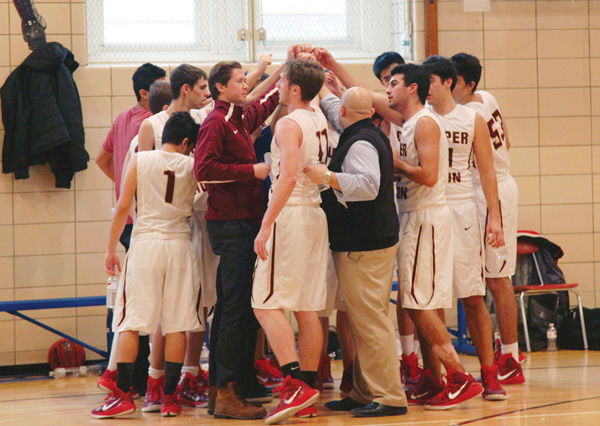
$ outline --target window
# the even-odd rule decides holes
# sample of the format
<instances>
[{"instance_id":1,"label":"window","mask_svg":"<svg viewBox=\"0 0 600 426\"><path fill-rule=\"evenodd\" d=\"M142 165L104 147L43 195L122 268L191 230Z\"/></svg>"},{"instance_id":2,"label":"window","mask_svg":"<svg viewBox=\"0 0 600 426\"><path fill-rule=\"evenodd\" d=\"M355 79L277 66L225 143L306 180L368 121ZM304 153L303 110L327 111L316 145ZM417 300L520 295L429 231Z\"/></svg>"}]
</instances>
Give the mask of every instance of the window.
<instances>
[{"instance_id":1,"label":"window","mask_svg":"<svg viewBox=\"0 0 600 426\"><path fill-rule=\"evenodd\" d=\"M155 62L159 63L210 62L233 59L243 62L255 62L261 53L272 53L277 60L285 59L288 45L299 42L308 42L328 48L337 58L350 59L372 58L386 50L397 50L409 60L412 56L411 35L409 29L409 1L375 0L242 0L165 0L87 0L88 62L92 64L109 63Z\"/></svg>"}]
</instances>

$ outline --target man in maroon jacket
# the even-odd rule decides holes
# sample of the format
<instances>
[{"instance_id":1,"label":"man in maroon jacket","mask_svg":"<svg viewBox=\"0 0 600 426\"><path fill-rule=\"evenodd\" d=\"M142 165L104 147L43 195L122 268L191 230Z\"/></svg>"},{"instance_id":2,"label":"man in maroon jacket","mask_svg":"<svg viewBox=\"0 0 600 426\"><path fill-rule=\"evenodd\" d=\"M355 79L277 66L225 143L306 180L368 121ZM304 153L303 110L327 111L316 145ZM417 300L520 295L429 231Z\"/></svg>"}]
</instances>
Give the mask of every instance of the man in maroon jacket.
<instances>
[{"instance_id":1,"label":"man in maroon jacket","mask_svg":"<svg viewBox=\"0 0 600 426\"><path fill-rule=\"evenodd\" d=\"M246 109L242 107L247 95L248 88L242 67L238 62L228 61L215 64L209 76L209 88L215 103L213 111L206 118L201 128L195 154L195 173L199 181L205 182L209 196L206 216L208 233L213 251L220 256L217 278L217 299L211 332L210 371L211 392L209 399L209 415L213 409L215 418L251 419L264 417L266 412L263 407L250 404L242 397L255 380L253 367L254 353L258 325L251 307L252 278L256 257L253 248L253 243L259 229L264 209L261 181L268 176L270 168L267 164L257 162L251 135L272 113L279 103L279 93L275 87ZM275 73L281 73L281 65Z\"/></svg>"}]
</instances>

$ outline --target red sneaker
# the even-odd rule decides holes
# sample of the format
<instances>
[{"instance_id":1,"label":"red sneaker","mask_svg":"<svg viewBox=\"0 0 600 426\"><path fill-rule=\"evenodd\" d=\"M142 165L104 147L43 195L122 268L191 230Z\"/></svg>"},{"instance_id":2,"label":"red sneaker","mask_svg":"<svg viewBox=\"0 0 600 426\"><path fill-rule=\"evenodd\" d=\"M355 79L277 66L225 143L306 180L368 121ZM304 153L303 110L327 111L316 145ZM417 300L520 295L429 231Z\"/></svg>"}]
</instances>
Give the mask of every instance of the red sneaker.
<instances>
[{"instance_id":1,"label":"red sneaker","mask_svg":"<svg viewBox=\"0 0 600 426\"><path fill-rule=\"evenodd\" d=\"M408 404L413 405L424 405L425 402L442 392L445 388L444 384L437 380L430 372L430 370L424 370L420 375L419 381L406 392L407 400Z\"/></svg>"},{"instance_id":2,"label":"red sneaker","mask_svg":"<svg viewBox=\"0 0 600 426\"><path fill-rule=\"evenodd\" d=\"M340 390L343 395L348 395L352 391L353 387L353 363L351 363L345 368L344 368L342 377L340 385Z\"/></svg>"},{"instance_id":3,"label":"red sneaker","mask_svg":"<svg viewBox=\"0 0 600 426\"><path fill-rule=\"evenodd\" d=\"M116 387L117 375L117 370L112 370L106 369L96 384L99 389L108 393L112 392L114 387Z\"/></svg>"},{"instance_id":4,"label":"red sneaker","mask_svg":"<svg viewBox=\"0 0 600 426\"><path fill-rule=\"evenodd\" d=\"M449 367L447 369L447 384L444 390L434 397L425 402L425 408L429 410L445 410L450 409L461 403L477 396L483 392L483 388L470 374L458 372Z\"/></svg>"},{"instance_id":5,"label":"red sneaker","mask_svg":"<svg viewBox=\"0 0 600 426\"><path fill-rule=\"evenodd\" d=\"M501 349L501 341L500 339L496 339L495 343L494 362L496 364L499 358L502 354ZM523 364L526 360L526 357L520 349L518 351L518 360L519 364Z\"/></svg>"},{"instance_id":6,"label":"red sneaker","mask_svg":"<svg viewBox=\"0 0 600 426\"><path fill-rule=\"evenodd\" d=\"M418 355L414 352L407 356L403 354L401 358L400 369L401 380L404 385L415 385L419 380L419 378L423 370L418 364Z\"/></svg>"},{"instance_id":7,"label":"red sneaker","mask_svg":"<svg viewBox=\"0 0 600 426\"><path fill-rule=\"evenodd\" d=\"M269 388L273 388L280 385L283 380L283 375L280 370L274 367L266 357L265 359L261 360L255 360L254 365L256 371L256 375L259 382L260 383Z\"/></svg>"},{"instance_id":8,"label":"red sneaker","mask_svg":"<svg viewBox=\"0 0 600 426\"><path fill-rule=\"evenodd\" d=\"M322 384L323 389L334 389L334 382L331 373L331 358L327 353L325 356L321 357L317 373L318 378L318 382Z\"/></svg>"},{"instance_id":9,"label":"red sneaker","mask_svg":"<svg viewBox=\"0 0 600 426\"><path fill-rule=\"evenodd\" d=\"M182 413L182 409L178 402L178 398L174 395L163 395L163 399L162 397L160 412L162 417L173 417Z\"/></svg>"},{"instance_id":10,"label":"red sneaker","mask_svg":"<svg viewBox=\"0 0 600 426\"><path fill-rule=\"evenodd\" d=\"M521 365L517 362L511 354L501 354L496 363L498 374L498 379L500 384L520 384L525 382L525 380L522 369Z\"/></svg>"},{"instance_id":11,"label":"red sneaker","mask_svg":"<svg viewBox=\"0 0 600 426\"><path fill-rule=\"evenodd\" d=\"M200 367L199 372L196 378L197 386L197 391L200 393L207 393L208 390L210 386L209 381L209 375L208 371L204 370Z\"/></svg>"},{"instance_id":12,"label":"red sneaker","mask_svg":"<svg viewBox=\"0 0 600 426\"><path fill-rule=\"evenodd\" d=\"M198 392L197 377L189 373L185 373L180 380L176 391L177 401L181 406L188 406L198 408L206 407L208 402L208 395L203 392Z\"/></svg>"},{"instance_id":13,"label":"red sneaker","mask_svg":"<svg viewBox=\"0 0 600 426\"><path fill-rule=\"evenodd\" d=\"M164 374L161 378L157 379L153 379L152 377L148 377L147 391L145 397L142 409L140 410L143 412L157 412L161 410L163 391L165 379Z\"/></svg>"},{"instance_id":14,"label":"red sneaker","mask_svg":"<svg viewBox=\"0 0 600 426\"><path fill-rule=\"evenodd\" d=\"M481 365L481 373L482 383L484 390L482 395L484 399L491 401L506 400L507 396L506 392L499 383L497 375L497 369L494 364L491 366L487 366Z\"/></svg>"},{"instance_id":15,"label":"red sneaker","mask_svg":"<svg viewBox=\"0 0 600 426\"><path fill-rule=\"evenodd\" d=\"M295 415L300 418L312 418L317 416L317 409L315 405L314 404L309 406L298 411Z\"/></svg>"},{"instance_id":16,"label":"red sneaker","mask_svg":"<svg viewBox=\"0 0 600 426\"><path fill-rule=\"evenodd\" d=\"M319 397L319 392L307 385L303 381L297 380L287 376L281 386L280 404L265 417L265 424L276 424L284 421L295 414L302 409L307 407L316 402Z\"/></svg>"},{"instance_id":17,"label":"red sneaker","mask_svg":"<svg viewBox=\"0 0 600 426\"><path fill-rule=\"evenodd\" d=\"M91 416L98 419L109 418L128 415L131 414L135 411L136 407L129 393L125 393L115 386L112 392L107 397L103 405L95 409L91 412Z\"/></svg>"}]
</instances>

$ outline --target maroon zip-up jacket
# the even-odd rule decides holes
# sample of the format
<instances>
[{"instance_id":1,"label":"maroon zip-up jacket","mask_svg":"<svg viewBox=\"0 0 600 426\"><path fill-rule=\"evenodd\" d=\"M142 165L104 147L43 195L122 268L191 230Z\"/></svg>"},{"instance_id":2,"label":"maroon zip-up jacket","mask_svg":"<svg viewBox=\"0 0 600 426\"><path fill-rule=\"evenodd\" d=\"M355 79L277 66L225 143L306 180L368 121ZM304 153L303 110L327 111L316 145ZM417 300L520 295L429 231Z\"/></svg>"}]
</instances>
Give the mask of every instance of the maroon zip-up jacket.
<instances>
[{"instance_id":1,"label":"maroon zip-up jacket","mask_svg":"<svg viewBox=\"0 0 600 426\"><path fill-rule=\"evenodd\" d=\"M261 125L273 112L279 103L279 91L274 87L246 109L220 100L215 101L214 109L207 117L202 124L194 154L195 160L194 172L199 182L205 182L209 196L206 220L236 220L243 219L260 221L264 213L262 186L261 181L255 178L253 166L257 160L250 134Z\"/></svg>"}]
</instances>

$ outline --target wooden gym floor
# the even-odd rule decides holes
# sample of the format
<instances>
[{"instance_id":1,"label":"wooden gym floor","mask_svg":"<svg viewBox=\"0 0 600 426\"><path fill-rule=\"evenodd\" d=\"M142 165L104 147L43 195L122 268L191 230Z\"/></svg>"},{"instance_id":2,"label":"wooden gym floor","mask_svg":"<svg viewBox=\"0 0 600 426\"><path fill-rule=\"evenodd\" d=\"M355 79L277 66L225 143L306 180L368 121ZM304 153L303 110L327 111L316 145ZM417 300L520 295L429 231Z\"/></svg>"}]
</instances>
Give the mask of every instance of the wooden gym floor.
<instances>
[{"instance_id":1,"label":"wooden gym floor","mask_svg":"<svg viewBox=\"0 0 600 426\"><path fill-rule=\"evenodd\" d=\"M338 398L338 389L324 391L318 404L318 418L304 419L293 418L284 423L304 426L329 425L468 425L562 425L567 426L600 425L600 351L560 351L553 354L539 352L530 354L523 366L527 381L524 385L505 386L510 398L506 401L489 402L479 398L466 402L451 410L435 412L427 411L421 407L410 407L407 415L403 416L366 419L353 418L347 413L332 412L324 408L322 404L329 400ZM206 409L185 409L181 416L174 418L162 418L157 413L140 413L141 401L137 401L138 409L131 418L99 420L90 418L90 411L103 403L105 395L95 387L96 377L69 379L48 379L13 382L0 382L0 425L38 426L43 425L67 426L76 425L167 425L263 425L263 421L216 420L206 414ZM475 357L461 356L466 368L478 377L478 363ZM341 374L341 360L333 363L333 372L338 387ZM266 406L267 411L274 407L275 401Z\"/></svg>"}]
</instances>

